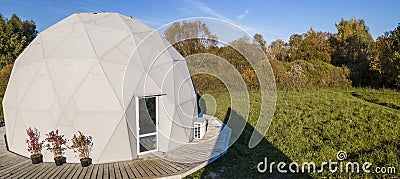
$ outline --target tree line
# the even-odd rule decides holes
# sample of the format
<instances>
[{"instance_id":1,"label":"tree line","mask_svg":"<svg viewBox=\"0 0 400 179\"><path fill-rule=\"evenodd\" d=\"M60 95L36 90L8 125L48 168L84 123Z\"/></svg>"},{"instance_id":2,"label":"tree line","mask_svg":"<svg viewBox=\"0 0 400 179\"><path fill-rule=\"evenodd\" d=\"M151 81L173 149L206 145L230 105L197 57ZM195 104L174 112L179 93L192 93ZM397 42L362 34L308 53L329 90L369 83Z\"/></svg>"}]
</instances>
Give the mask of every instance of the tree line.
<instances>
[{"instance_id":1,"label":"tree line","mask_svg":"<svg viewBox=\"0 0 400 179\"><path fill-rule=\"evenodd\" d=\"M276 80L276 84L278 88L283 89L303 87L338 87L357 86L380 87L400 89L400 44L400 24L394 29L380 36L374 41L364 20L353 18L348 20L342 19L335 24L337 32L333 33L329 32L317 31L311 28L306 32L302 34L295 34L291 35L288 42L278 39L267 44L262 35L257 33L250 39L244 37L236 40L230 43L241 43L248 46L260 46L266 55L272 66ZM209 31L206 25L200 22L185 22L176 22L167 29L164 34L166 38L183 56L187 56L197 53L209 53L217 55L225 59L235 66L242 74L243 78L249 86L258 86L252 83L255 67L251 67L241 55L234 49L230 46L222 46L210 45L211 43L204 45L199 41L195 44L196 39L190 39L190 46L185 39L185 34L190 34L184 31L191 31L192 34L199 31L206 32L201 34L202 40L209 37L210 41L217 41L216 35ZM198 83L194 79L196 86L207 86L207 88L217 88L210 81L220 84L217 79L211 80L206 80L208 84ZM191 24L193 27L189 29L187 24ZM171 37L176 38L171 41Z\"/></svg>"}]
</instances>

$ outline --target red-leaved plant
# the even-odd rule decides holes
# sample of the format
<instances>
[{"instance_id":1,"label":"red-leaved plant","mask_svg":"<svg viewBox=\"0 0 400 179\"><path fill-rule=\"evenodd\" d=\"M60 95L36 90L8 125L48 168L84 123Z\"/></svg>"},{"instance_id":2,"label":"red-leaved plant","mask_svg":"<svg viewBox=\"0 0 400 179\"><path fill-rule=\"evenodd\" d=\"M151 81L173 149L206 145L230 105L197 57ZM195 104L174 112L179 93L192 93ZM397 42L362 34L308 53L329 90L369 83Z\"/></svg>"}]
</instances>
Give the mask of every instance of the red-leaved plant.
<instances>
[{"instance_id":1,"label":"red-leaved plant","mask_svg":"<svg viewBox=\"0 0 400 179\"><path fill-rule=\"evenodd\" d=\"M72 144L69 148L74 150L75 153L78 153L80 159L88 159L93 146L92 137L90 136L85 136L82 132L78 131L79 134L77 136L75 133L72 139L71 138Z\"/></svg>"},{"instance_id":2,"label":"red-leaved plant","mask_svg":"<svg viewBox=\"0 0 400 179\"><path fill-rule=\"evenodd\" d=\"M52 131L45 135L47 136L46 141L50 143L46 145L47 150L51 151L54 155L55 159L56 158L62 157L63 154L66 149L65 144L66 144L66 140L64 137L64 135L60 135L57 128L56 132Z\"/></svg>"},{"instance_id":3,"label":"red-leaved plant","mask_svg":"<svg viewBox=\"0 0 400 179\"><path fill-rule=\"evenodd\" d=\"M44 141L39 141L40 133L36 128L33 128L33 130L30 126L26 131L28 136L29 136L29 139L26 140L26 142L28 145L28 149L27 149L32 155L33 156L37 156L41 155L41 149L42 151Z\"/></svg>"}]
</instances>

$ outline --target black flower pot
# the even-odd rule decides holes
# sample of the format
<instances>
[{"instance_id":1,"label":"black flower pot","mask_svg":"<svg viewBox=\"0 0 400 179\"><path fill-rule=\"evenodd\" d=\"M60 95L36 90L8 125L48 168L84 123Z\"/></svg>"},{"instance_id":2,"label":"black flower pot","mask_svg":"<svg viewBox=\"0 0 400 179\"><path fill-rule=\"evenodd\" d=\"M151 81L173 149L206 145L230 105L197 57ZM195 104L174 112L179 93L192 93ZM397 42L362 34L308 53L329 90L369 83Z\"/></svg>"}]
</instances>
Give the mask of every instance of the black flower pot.
<instances>
[{"instance_id":1,"label":"black flower pot","mask_svg":"<svg viewBox=\"0 0 400 179\"><path fill-rule=\"evenodd\" d=\"M80 159L80 160L82 167L86 167L90 165L91 163L91 159L89 158L84 158Z\"/></svg>"},{"instance_id":2,"label":"black flower pot","mask_svg":"<svg viewBox=\"0 0 400 179\"><path fill-rule=\"evenodd\" d=\"M56 157L54 158L56 166L60 166L63 165L64 162L63 157Z\"/></svg>"},{"instance_id":3,"label":"black flower pot","mask_svg":"<svg viewBox=\"0 0 400 179\"><path fill-rule=\"evenodd\" d=\"M42 162L43 162L43 155L39 154L35 155L31 155L31 158L32 164L38 164Z\"/></svg>"}]
</instances>

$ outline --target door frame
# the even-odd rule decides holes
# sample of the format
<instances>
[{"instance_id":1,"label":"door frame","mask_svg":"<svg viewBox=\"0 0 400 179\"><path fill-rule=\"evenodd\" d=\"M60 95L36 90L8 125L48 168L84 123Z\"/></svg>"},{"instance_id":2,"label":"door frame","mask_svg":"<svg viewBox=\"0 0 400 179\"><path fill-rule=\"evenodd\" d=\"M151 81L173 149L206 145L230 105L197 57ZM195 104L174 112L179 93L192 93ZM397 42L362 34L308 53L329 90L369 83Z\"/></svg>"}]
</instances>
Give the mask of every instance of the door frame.
<instances>
[{"instance_id":1,"label":"door frame","mask_svg":"<svg viewBox=\"0 0 400 179\"><path fill-rule=\"evenodd\" d=\"M137 143L137 154L140 155L146 154L149 153L156 151L158 151L159 147L159 139L158 135L159 127L159 110L158 112L159 106L159 96L154 95L152 96L145 96L135 97L135 103L136 125ZM153 97L155 98L156 108L155 106L156 112L156 132L149 133L140 135L139 131L140 127L139 120L139 99L144 98L151 98ZM141 137L154 136L152 135L156 135L156 147L155 149L142 152L140 152L140 139Z\"/></svg>"}]
</instances>

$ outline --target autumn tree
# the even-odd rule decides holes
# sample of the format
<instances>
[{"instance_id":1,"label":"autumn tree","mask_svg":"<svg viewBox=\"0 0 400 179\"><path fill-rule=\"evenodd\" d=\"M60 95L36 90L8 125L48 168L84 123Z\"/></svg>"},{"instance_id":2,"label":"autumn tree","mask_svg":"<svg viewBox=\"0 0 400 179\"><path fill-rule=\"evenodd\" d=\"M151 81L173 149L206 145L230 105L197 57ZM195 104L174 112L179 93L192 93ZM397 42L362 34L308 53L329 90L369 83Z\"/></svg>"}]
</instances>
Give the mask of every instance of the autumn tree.
<instances>
[{"instance_id":1,"label":"autumn tree","mask_svg":"<svg viewBox=\"0 0 400 179\"><path fill-rule=\"evenodd\" d=\"M310 30L305 33L301 35L297 34L292 35L289 40L289 46L288 57L289 61L302 60L308 61L312 60L316 60L330 63L331 59L330 54L332 50L328 39L330 37L330 33L320 31L316 31L311 28Z\"/></svg>"},{"instance_id":2,"label":"autumn tree","mask_svg":"<svg viewBox=\"0 0 400 179\"><path fill-rule=\"evenodd\" d=\"M359 20L353 17L349 20L342 19L339 23L336 24L337 32L329 40L333 48L333 52L331 56L331 63L336 66L346 66L350 68L351 72L350 77L354 85L358 86L361 85L370 85L372 80L376 79L375 78L369 69L370 69L370 63L374 56L374 41L372 37L369 32L369 28L365 24L364 20Z\"/></svg>"},{"instance_id":3,"label":"autumn tree","mask_svg":"<svg viewBox=\"0 0 400 179\"><path fill-rule=\"evenodd\" d=\"M173 23L170 27L168 27L164 33L166 39L182 56L186 56L204 51L204 49L209 48L217 44L217 39L216 35L211 32L208 28L206 24L200 21L183 21L181 22L177 22Z\"/></svg>"},{"instance_id":4,"label":"autumn tree","mask_svg":"<svg viewBox=\"0 0 400 179\"><path fill-rule=\"evenodd\" d=\"M10 19L4 18L0 13L0 65L1 67L5 65L14 63L14 62L19 55L32 40L36 37L37 33L36 28L36 24L32 21L26 21L28 20L23 21L14 13Z\"/></svg>"},{"instance_id":5,"label":"autumn tree","mask_svg":"<svg viewBox=\"0 0 400 179\"><path fill-rule=\"evenodd\" d=\"M253 36L254 41L259 45L263 47L267 46L266 45L266 41L265 41L263 36L261 34L257 33Z\"/></svg>"},{"instance_id":6,"label":"autumn tree","mask_svg":"<svg viewBox=\"0 0 400 179\"><path fill-rule=\"evenodd\" d=\"M268 47L267 53L270 58L282 61L288 61L286 60L287 54L287 47L285 42L281 39L277 39L277 40L271 42L271 43Z\"/></svg>"},{"instance_id":7,"label":"autumn tree","mask_svg":"<svg viewBox=\"0 0 400 179\"><path fill-rule=\"evenodd\" d=\"M377 38L376 43L377 56L372 62L371 69L379 73L380 79L383 86L389 87L393 87L399 89L400 87L400 22L397 27L392 31L386 32L384 35Z\"/></svg>"}]
</instances>

